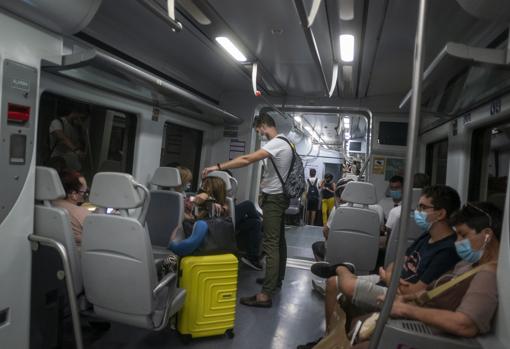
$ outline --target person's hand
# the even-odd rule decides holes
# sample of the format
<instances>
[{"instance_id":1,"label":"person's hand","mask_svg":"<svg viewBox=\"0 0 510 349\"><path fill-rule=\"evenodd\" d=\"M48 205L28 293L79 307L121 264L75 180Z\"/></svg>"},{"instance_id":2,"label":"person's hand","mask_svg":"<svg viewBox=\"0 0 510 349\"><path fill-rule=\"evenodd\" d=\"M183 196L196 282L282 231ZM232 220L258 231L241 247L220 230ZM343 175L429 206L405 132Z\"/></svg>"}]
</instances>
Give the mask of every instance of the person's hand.
<instances>
[{"instance_id":1,"label":"person's hand","mask_svg":"<svg viewBox=\"0 0 510 349\"><path fill-rule=\"evenodd\" d=\"M201 204L207 200L208 200L209 197L207 193L201 193L196 195L194 201L195 203L200 205Z\"/></svg>"},{"instance_id":2,"label":"person's hand","mask_svg":"<svg viewBox=\"0 0 510 349\"><path fill-rule=\"evenodd\" d=\"M214 212L219 215L222 215L223 211L223 209L222 205L218 203L214 203L213 206L214 204Z\"/></svg>"},{"instance_id":3,"label":"person's hand","mask_svg":"<svg viewBox=\"0 0 510 349\"><path fill-rule=\"evenodd\" d=\"M379 275L382 281L388 286L391 278L391 272L389 269L385 269L382 267L380 267L379 270Z\"/></svg>"},{"instance_id":4,"label":"person's hand","mask_svg":"<svg viewBox=\"0 0 510 349\"><path fill-rule=\"evenodd\" d=\"M208 177L207 176L208 174L214 171L219 171L218 166L212 166L205 168L202 172L202 178Z\"/></svg>"}]
</instances>

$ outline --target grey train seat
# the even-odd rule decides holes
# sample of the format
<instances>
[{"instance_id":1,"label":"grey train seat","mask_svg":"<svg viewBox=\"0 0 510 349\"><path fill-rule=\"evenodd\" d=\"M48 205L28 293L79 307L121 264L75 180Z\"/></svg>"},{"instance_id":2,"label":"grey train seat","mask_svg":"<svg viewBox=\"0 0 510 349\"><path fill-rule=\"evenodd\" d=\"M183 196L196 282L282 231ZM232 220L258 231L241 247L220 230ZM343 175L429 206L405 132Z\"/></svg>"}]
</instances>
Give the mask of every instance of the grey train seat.
<instances>
[{"instance_id":1,"label":"grey train seat","mask_svg":"<svg viewBox=\"0 0 510 349\"><path fill-rule=\"evenodd\" d=\"M51 202L58 199L65 198L65 192L59 177L55 169L46 167L36 167L36 179L35 198L37 202L35 206L35 212L34 231L35 235L45 237L53 240L63 245L67 253L72 273L72 279L76 295L80 295L83 291L83 285L81 275L81 263L70 221L69 214L65 209L52 206Z\"/></svg>"},{"instance_id":2,"label":"grey train seat","mask_svg":"<svg viewBox=\"0 0 510 349\"><path fill-rule=\"evenodd\" d=\"M102 318L150 330L160 330L167 326L169 317L176 313L184 304L185 290L177 288L177 275L173 273L166 274L158 284L152 248L149 236L142 222L150 201L150 193L144 186L138 183L128 174L106 172L96 174L93 179L90 196L91 203L99 207L118 209L122 215L94 214L85 218L81 251L83 280L87 299L93 306L93 313ZM136 218L127 215L127 210L142 207L140 216Z\"/></svg>"},{"instance_id":3,"label":"grey train seat","mask_svg":"<svg viewBox=\"0 0 510 349\"><path fill-rule=\"evenodd\" d=\"M232 183L231 178L232 178L227 172L221 171L214 171L210 173L209 172L208 177L216 177L220 178L224 181L226 188L227 195L226 199L229 209L229 215L231 216L234 227L235 229L235 207L234 198L230 196L232 193Z\"/></svg>"},{"instance_id":4,"label":"grey train seat","mask_svg":"<svg viewBox=\"0 0 510 349\"><path fill-rule=\"evenodd\" d=\"M342 194L342 199L347 202L347 206L340 206L335 210L335 214L332 221L328 239L326 243L326 261L333 263L349 262L354 263L361 274L366 274L375 268L378 253L380 221L378 213L367 206L376 203L376 193L375 188L372 183L360 182L349 182L346 186ZM362 205L362 207L353 207L354 204Z\"/></svg>"},{"instance_id":5,"label":"grey train seat","mask_svg":"<svg viewBox=\"0 0 510 349\"><path fill-rule=\"evenodd\" d=\"M150 238L152 245L158 249L164 249L168 252L167 248L172 231L181 224L184 218L184 197L182 193L170 190L181 185L181 180L179 172L177 168L167 167L159 167L155 172L150 182L151 186L156 187L150 192L151 198L147 213L146 220Z\"/></svg>"}]
</instances>

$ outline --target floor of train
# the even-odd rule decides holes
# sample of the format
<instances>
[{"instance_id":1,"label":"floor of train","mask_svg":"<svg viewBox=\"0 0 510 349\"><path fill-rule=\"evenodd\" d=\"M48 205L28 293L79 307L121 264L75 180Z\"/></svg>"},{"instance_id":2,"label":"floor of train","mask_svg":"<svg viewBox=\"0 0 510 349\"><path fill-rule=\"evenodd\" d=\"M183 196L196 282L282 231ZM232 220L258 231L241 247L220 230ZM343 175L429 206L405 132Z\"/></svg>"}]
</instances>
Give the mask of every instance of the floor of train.
<instances>
[{"instance_id":1,"label":"floor of train","mask_svg":"<svg viewBox=\"0 0 510 349\"><path fill-rule=\"evenodd\" d=\"M165 330L158 333L119 324L112 324L110 329L100 336L84 329L84 340L86 349L121 348L187 348L191 349L198 348L206 349L219 347L223 348L278 349L294 348L299 345L320 337L324 329L323 301L321 296L311 289L312 276L309 270L309 266L313 257L310 244L323 238L321 228L309 226L299 227L287 226L286 231L286 236L288 248L288 263L283 288L273 297L273 307L268 309L247 307L237 304L235 326L234 331L235 335L233 339L222 336L194 339L188 344L184 344L175 330ZM260 290L260 285L256 284L255 278L263 276L263 272L253 270L240 263L238 286L238 297L249 296L254 294ZM68 339L65 347L73 347L72 338Z\"/></svg>"}]
</instances>

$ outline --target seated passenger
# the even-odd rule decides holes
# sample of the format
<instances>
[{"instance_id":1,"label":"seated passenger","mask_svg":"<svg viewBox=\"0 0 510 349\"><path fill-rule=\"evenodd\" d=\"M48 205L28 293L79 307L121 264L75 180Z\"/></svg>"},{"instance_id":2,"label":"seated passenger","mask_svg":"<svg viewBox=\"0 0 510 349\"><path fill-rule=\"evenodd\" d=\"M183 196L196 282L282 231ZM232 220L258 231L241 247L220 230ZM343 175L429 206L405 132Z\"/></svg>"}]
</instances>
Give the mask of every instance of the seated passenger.
<instances>
[{"instance_id":1,"label":"seated passenger","mask_svg":"<svg viewBox=\"0 0 510 349\"><path fill-rule=\"evenodd\" d=\"M424 233L407 249L403 268L400 273L401 277L399 289L399 294L412 294L424 290L436 279L447 271L452 269L459 259L454 246L456 237L447 220L460 207L460 199L458 193L448 186L437 185L424 188L414 215L415 221ZM346 263L342 265L330 265L324 261L312 265L312 272L321 277L327 278L325 308L326 326L329 330L329 323L337 302L337 296L340 291L357 307L366 312L377 310L379 306L378 298L385 295L390 278L393 271L393 263L385 269L381 267L378 275L356 276L352 264Z\"/></svg>"},{"instance_id":2,"label":"seated passenger","mask_svg":"<svg viewBox=\"0 0 510 349\"><path fill-rule=\"evenodd\" d=\"M481 267L476 273L431 299L427 295L426 291L396 297L391 313L392 316L422 321L426 324L437 328L447 333L464 337L472 337L490 331L492 319L497 309L498 301L496 272L499 250L502 214L500 210L491 203L485 202L465 205L452 219L457 233L456 251L463 260L456 264L453 272L442 276L433 283L431 289L440 285L479 266ZM368 341L354 346L355 349L368 347Z\"/></svg>"},{"instance_id":3,"label":"seated passenger","mask_svg":"<svg viewBox=\"0 0 510 349\"><path fill-rule=\"evenodd\" d=\"M235 205L236 230L237 229L240 236L247 236L247 240L246 257L240 257L243 263L256 270L262 270L262 266L260 262L260 248L262 239L261 232L262 222L259 214L257 211L253 202L247 200Z\"/></svg>"},{"instance_id":4,"label":"seated passenger","mask_svg":"<svg viewBox=\"0 0 510 349\"><path fill-rule=\"evenodd\" d=\"M401 208L403 208L399 205L391 209L388 214L387 220L385 224L385 231L386 235L390 234L392 229L393 229L396 222L400 217L401 213ZM422 173L416 173L413 178L413 188L419 188L421 189L429 185L430 180L426 174Z\"/></svg>"},{"instance_id":5,"label":"seated passenger","mask_svg":"<svg viewBox=\"0 0 510 349\"><path fill-rule=\"evenodd\" d=\"M79 205L85 202L88 194L88 187L85 179L79 172L72 170L64 170L59 174L64 189L66 193L66 198L53 201L54 206L66 209L69 214L71 225L76 243L78 247L81 245L81 240L83 229L83 224L85 217L89 215L91 211Z\"/></svg>"},{"instance_id":6,"label":"seated passenger","mask_svg":"<svg viewBox=\"0 0 510 349\"><path fill-rule=\"evenodd\" d=\"M209 217L213 209L216 215L226 217L229 213L228 206L226 202L226 192L225 185L222 179L215 177L207 177L203 180L201 192L191 199L194 205L189 218L185 217L183 224L183 228L186 239L179 241L175 240L177 229L172 233L172 238L168 248L177 255L184 256L191 254L201 245L208 231L208 226L204 219Z\"/></svg>"},{"instance_id":7,"label":"seated passenger","mask_svg":"<svg viewBox=\"0 0 510 349\"><path fill-rule=\"evenodd\" d=\"M380 200L378 204L383 208L384 213L384 217L387 221L389 213L391 209L400 205L402 198L403 177L396 175L391 177L389 181L388 193L389 197L386 197Z\"/></svg>"}]
</instances>

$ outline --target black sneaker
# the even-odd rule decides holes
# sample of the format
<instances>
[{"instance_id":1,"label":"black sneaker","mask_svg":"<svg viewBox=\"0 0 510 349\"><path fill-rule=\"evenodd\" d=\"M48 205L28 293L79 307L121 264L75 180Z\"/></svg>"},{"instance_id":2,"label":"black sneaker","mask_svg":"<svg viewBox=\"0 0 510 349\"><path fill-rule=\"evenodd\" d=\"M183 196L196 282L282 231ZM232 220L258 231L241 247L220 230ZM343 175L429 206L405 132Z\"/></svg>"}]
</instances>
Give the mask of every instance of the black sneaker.
<instances>
[{"instance_id":1,"label":"black sneaker","mask_svg":"<svg viewBox=\"0 0 510 349\"><path fill-rule=\"evenodd\" d=\"M305 344L297 346L297 349L311 349L322 340L322 337L321 337L316 340Z\"/></svg>"},{"instance_id":2,"label":"black sneaker","mask_svg":"<svg viewBox=\"0 0 510 349\"><path fill-rule=\"evenodd\" d=\"M260 271L262 270L262 266L260 262L259 261L255 259L251 259L246 257L241 257L241 261L246 265L255 270Z\"/></svg>"},{"instance_id":3,"label":"black sneaker","mask_svg":"<svg viewBox=\"0 0 510 349\"><path fill-rule=\"evenodd\" d=\"M354 265L351 263L345 263L333 264L333 265L327 262L317 262L312 265L311 268L312 273L322 278L328 278L336 275L336 271L337 267L342 266L346 267L351 273L355 274L356 270Z\"/></svg>"}]
</instances>

